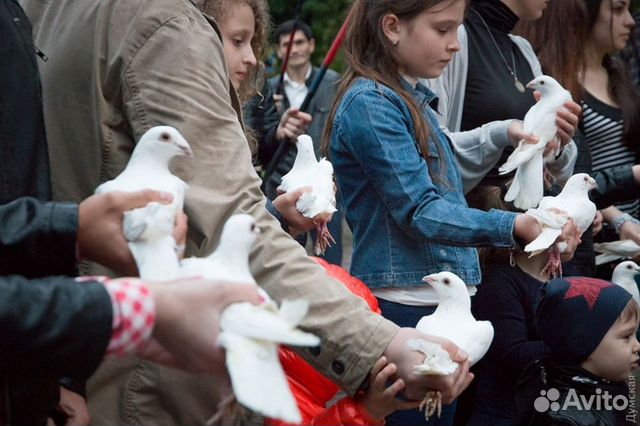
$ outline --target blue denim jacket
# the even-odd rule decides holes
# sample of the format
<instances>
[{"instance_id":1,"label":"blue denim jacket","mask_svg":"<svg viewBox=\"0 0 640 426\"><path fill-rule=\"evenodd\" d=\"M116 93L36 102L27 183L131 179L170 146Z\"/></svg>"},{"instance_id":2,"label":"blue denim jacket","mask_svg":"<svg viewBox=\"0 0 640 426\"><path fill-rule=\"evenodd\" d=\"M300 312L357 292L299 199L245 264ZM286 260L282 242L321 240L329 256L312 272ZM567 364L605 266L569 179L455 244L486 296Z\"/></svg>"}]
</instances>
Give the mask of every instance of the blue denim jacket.
<instances>
[{"instance_id":1,"label":"blue denim jacket","mask_svg":"<svg viewBox=\"0 0 640 426\"><path fill-rule=\"evenodd\" d=\"M354 234L354 247L351 273L361 279L371 288L424 285L421 280L425 275L446 270L456 273L469 285L481 283L481 276L477 252L474 246L512 247L516 244L512 234L516 213L495 210L487 212L468 208L463 192L461 179L449 141L440 128L430 104L437 101L435 94L420 84L414 89L406 85L422 108L430 126L431 136L429 143L430 161L426 163L417 148L413 122L407 105L397 93L387 87L365 79L358 79L344 96L335 116L330 149L336 177L343 196L347 220Z\"/></svg>"}]
</instances>

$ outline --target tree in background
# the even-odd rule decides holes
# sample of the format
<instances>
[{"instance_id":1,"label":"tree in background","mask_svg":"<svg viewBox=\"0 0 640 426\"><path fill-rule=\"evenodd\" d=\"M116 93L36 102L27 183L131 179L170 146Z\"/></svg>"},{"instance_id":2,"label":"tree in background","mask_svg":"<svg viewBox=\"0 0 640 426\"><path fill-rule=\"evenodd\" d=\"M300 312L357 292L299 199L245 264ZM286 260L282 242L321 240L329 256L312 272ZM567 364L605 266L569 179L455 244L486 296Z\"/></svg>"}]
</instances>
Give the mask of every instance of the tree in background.
<instances>
[{"instance_id":1,"label":"tree in background","mask_svg":"<svg viewBox=\"0 0 640 426\"><path fill-rule=\"evenodd\" d=\"M312 63L317 66L321 64L341 26L351 3L351 0L306 0L303 5L301 15L301 19L306 22L311 26L316 38L316 48L312 59ZM270 9L274 28L279 24L294 17L297 0L269 0ZM331 68L339 72L343 72L344 62L344 57L341 51L332 64ZM278 60L277 66L273 70L272 74L278 74L281 66ZM275 53L270 57L275 59Z\"/></svg>"}]
</instances>

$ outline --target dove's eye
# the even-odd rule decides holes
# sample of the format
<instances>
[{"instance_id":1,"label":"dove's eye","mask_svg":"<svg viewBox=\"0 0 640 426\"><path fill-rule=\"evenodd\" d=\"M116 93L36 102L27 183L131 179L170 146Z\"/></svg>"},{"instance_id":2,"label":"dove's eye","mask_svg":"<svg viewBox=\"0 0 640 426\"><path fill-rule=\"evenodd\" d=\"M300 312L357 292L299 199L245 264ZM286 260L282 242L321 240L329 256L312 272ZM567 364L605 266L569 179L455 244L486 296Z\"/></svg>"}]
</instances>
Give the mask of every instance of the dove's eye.
<instances>
[{"instance_id":1,"label":"dove's eye","mask_svg":"<svg viewBox=\"0 0 640 426\"><path fill-rule=\"evenodd\" d=\"M252 224L251 226L251 230L253 233L256 229L257 228L255 224Z\"/></svg>"},{"instance_id":2,"label":"dove's eye","mask_svg":"<svg viewBox=\"0 0 640 426\"><path fill-rule=\"evenodd\" d=\"M631 270L632 269L633 269L631 265L627 265L627 269Z\"/></svg>"},{"instance_id":3,"label":"dove's eye","mask_svg":"<svg viewBox=\"0 0 640 426\"><path fill-rule=\"evenodd\" d=\"M443 282L447 285L450 284L450 280L447 278L445 278Z\"/></svg>"},{"instance_id":4,"label":"dove's eye","mask_svg":"<svg viewBox=\"0 0 640 426\"><path fill-rule=\"evenodd\" d=\"M164 141L168 141L170 139L170 135L168 133L165 132L161 133L160 138L160 139Z\"/></svg>"},{"instance_id":5,"label":"dove's eye","mask_svg":"<svg viewBox=\"0 0 640 426\"><path fill-rule=\"evenodd\" d=\"M585 177L583 178L586 183L588 180L588 179L589 178Z\"/></svg>"},{"instance_id":6,"label":"dove's eye","mask_svg":"<svg viewBox=\"0 0 640 426\"><path fill-rule=\"evenodd\" d=\"M540 85L544 85L546 83L544 81L540 81Z\"/></svg>"}]
</instances>

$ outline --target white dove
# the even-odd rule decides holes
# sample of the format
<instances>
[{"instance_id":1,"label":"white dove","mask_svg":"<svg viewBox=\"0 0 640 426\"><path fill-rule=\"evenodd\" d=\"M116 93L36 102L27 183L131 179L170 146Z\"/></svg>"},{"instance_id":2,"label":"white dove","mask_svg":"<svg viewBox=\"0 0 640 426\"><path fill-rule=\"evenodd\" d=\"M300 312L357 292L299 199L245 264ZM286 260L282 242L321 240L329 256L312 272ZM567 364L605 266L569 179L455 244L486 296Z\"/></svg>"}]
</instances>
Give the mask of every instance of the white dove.
<instances>
[{"instance_id":1,"label":"white dove","mask_svg":"<svg viewBox=\"0 0 640 426\"><path fill-rule=\"evenodd\" d=\"M493 339L494 333L493 327L489 321L476 321L471 312L471 301L466 285L458 276L453 273L446 271L424 277L423 280L434 288L439 297L439 303L434 313L424 317L416 324L416 329L426 334L437 336L450 340L469 354L469 360L472 365L479 361L487 352ZM445 375L453 373L457 369L457 364L451 360L447 353L437 344L417 339L413 339L408 342L410 348L424 353L426 357L422 365L416 366L414 371L418 374L432 374ZM426 406L425 415L427 419L437 410L437 415L440 416L441 408L441 394L436 391L430 391L426 395L421 405L420 409Z\"/></svg>"},{"instance_id":2,"label":"white dove","mask_svg":"<svg viewBox=\"0 0 640 426\"><path fill-rule=\"evenodd\" d=\"M596 266L623 258L634 258L640 255L640 246L634 240L626 239L628 240L623 240L601 243L594 243L594 250L602 254L596 256Z\"/></svg>"},{"instance_id":3,"label":"white dove","mask_svg":"<svg viewBox=\"0 0 640 426\"><path fill-rule=\"evenodd\" d=\"M597 187L596 181L586 173L579 173L570 177L560 194L554 197L543 197L537 209L530 209L525 213L535 218L540 223L542 230L541 234L524 248L526 252L530 252L532 257L546 250L553 245L562 232L564 226L569 218L573 220L579 233L584 233L594 220L596 213L596 205L589 199L588 192ZM543 270L549 270L553 277L561 275L561 268L560 253L566 249L566 245L564 244L559 247L555 247L550 254L549 261ZM561 214L559 211L566 212Z\"/></svg>"},{"instance_id":4,"label":"white dove","mask_svg":"<svg viewBox=\"0 0 640 426\"><path fill-rule=\"evenodd\" d=\"M125 169L115 179L105 182L96 188L95 193L99 194L116 191L132 192L145 189L150 189L167 192L173 195L172 204L164 205L153 202L142 208L132 210L124 214L123 222L124 234L129 243L128 245L136 262L141 278L148 280L166 280L175 278L179 268L176 243L172 233L177 213L183 209L184 198L188 185L169 171L169 163L173 157L181 155L193 155L190 146L177 129L169 126L156 126L144 133L135 147Z\"/></svg>"},{"instance_id":5,"label":"white dove","mask_svg":"<svg viewBox=\"0 0 640 426\"><path fill-rule=\"evenodd\" d=\"M336 209L336 203L333 179L333 165L323 157L320 161L316 160L312 138L307 135L300 135L296 143L297 153L292 169L282 177L281 185L277 188L286 193L307 186L312 188L312 192L305 192L298 200L296 204L297 209L306 217L314 220L318 236L314 249L317 255L321 254L335 242L328 229L327 224Z\"/></svg>"},{"instance_id":6,"label":"white dove","mask_svg":"<svg viewBox=\"0 0 640 426\"><path fill-rule=\"evenodd\" d=\"M262 289L257 289L263 301L259 306L248 303L233 303L221 313L219 342L226 350L226 362L235 396L238 402L256 412L268 417L282 420L288 423L301 423L301 416L278 357L279 344L298 346L318 346L320 338L296 329L308 312L308 302L301 300L284 300L279 308ZM191 258L182 260L181 276L197 276L231 282L257 285L249 269L249 253L261 233L251 215L238 214L230 217L224 225L218 248L208 258ZM225 405L233 404L233 400L226 400Z\"/></svg>"},{"instance_id":7,"label":"white dove","mask_svg":"<svg viewBox=\"0 0 640 426\"><path fill-rule=\"evenodd\" d=\"M534 144L527 143L523 140L519 141L518 146L499 170L502 175L517 169L513 180L505 196L505 201L512 201L515 206L523 210L535 207L543 197L544 177L543 153L548 143L556 138L558 129L556 123L557 111L568 101L572 99L571 94L560 85L556 80L551 77L543 75L536 78L527 84L527 88L538 90L542 96L539 102L529 109L524 119L523 126L524 131L538 137L538 142Z\"/></svg>"},{"instance_id":8,"label":"white dove","mask_svg":"<svg viewBox=\"0 0 640 426\"><path fill-rule=\"evenodd\" d=\"M618 285L628 291L636 302L640 305L640 295L638 286L635 280L636 276L640 275L640 267L634 261L624 261L617 265L613 272L611 281L615 284Z\"/></svg>"}]
</instances>

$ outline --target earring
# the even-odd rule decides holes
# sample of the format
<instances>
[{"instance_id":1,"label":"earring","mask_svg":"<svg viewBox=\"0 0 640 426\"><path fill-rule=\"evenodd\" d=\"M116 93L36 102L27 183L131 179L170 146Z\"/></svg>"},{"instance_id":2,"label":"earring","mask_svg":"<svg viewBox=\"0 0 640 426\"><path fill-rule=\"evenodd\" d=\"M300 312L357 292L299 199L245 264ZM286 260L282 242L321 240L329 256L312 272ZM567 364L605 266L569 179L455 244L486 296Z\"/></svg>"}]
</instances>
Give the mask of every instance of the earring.
<instances>
[{"instance_id":1,"label":"earring","mask_svg":"<svg viewBox=\"0 0 640 426\"><path fill-rule=\"evenodd\" d=\"M397 46L399 44L399 40L395 40L392 42L393 46Z\"/></svg>"}]
</instances>

